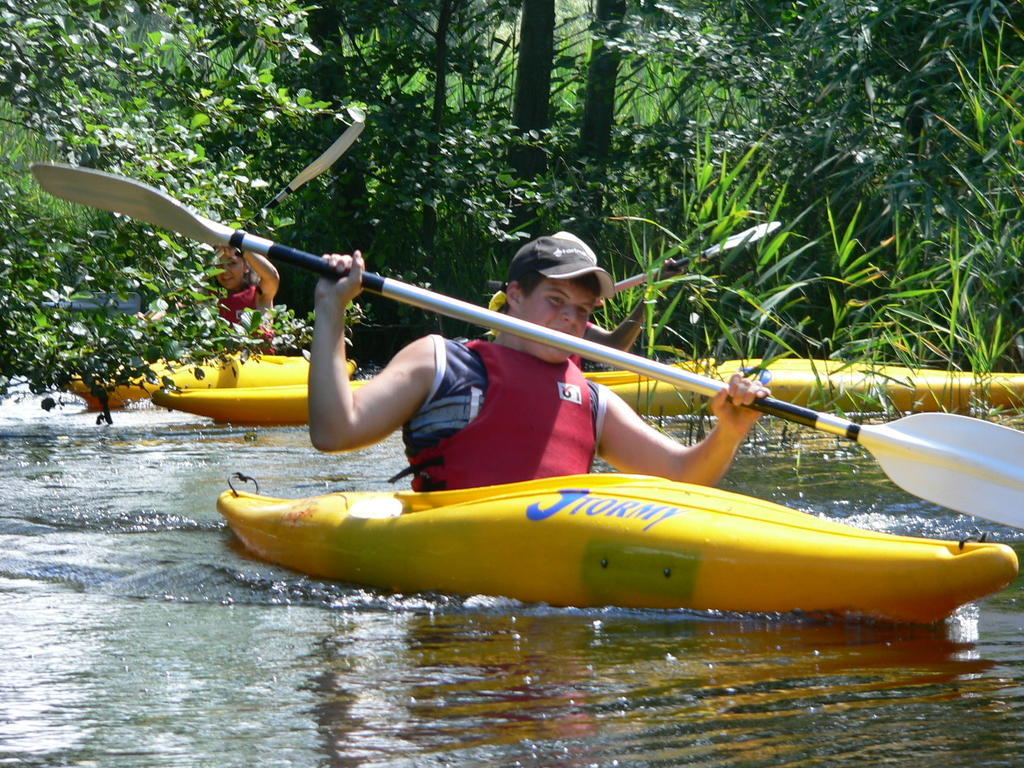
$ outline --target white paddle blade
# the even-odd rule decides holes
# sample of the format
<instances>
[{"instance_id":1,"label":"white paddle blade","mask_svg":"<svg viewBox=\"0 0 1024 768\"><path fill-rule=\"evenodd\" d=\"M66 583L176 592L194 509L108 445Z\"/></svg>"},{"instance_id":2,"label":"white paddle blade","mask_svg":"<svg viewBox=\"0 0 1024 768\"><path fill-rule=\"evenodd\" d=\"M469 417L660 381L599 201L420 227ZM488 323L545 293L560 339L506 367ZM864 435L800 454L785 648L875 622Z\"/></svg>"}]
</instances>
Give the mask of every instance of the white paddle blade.
<instances>
[{"instance_id":1,"label":"white paddle blade","mask_svg":"<svg viewBox=\"0 0 1024 768\"><path fill-rule=\"evenodd\" d=\"M34 163L30 168L39 185L49 193L64 200L123 215L166 229L177 232L190 239L216 246L227 245L233 232L231 228L207 219L188 209L172 197L145 184L95 170L58 164Z\"/></svg>"},{"instance_id":2,"label":"white paddle blade","mask_svg":"<svg viewBox=\"0 0 1024 768\"><path fill-rule=\"evenodd\" d=\"M708 256L715 255L720 252L733 249L748 243L756 242L781 227L781 222L777 221L773 221L764 223L743 231L726 239L723 243L714 245L704 250L703 255Z\"/></svg>"},{"instance_id":3,"label":"white paddle blade","mask_svg":"<svg viewBox=\"0 0 1024 768\"><path fill-rule=\"evenodd\" d=\"M709 247L702 251L702 256L713 256L723 251L730 250L745 244L756 242L781 227L781 221L772 221L752 227L728 238L723 243L719 243ZM649 274L643 273L615 282L614 289L616 293L647 282Z\"/></svg>"},{"instance_id":4,"label":"white paddle blade","mask_svg":"<svg viewBox=\"0 0 1024 768\"><path fill-rule=\"evenodd\" d=\"M354 124L357 123L364 124L366 116L364 111L360 108L354 105L346 108L346 113L348 116L350 123Z\"/></svg>"},{"instance_id":5,"label":"white paddle blade","mask_svg":"<svg viewBox=\"0 0 1024 768\"><path fill-rule=\"evenodd\" d=\"M320 156L299 173L293 181L289 183L288 188L293 192L309 181L321 174L329 168L346 152L357 139L365 127L365 114L357 108L349 107L348 112L353 121L339 138Z\"/></svg>"},{"instance_id":6,"label":"white paddle blade","mask_svg":"<svg viewBox=\"0 0 1024 768\"><path fill-rule=\"evenodd\" d=\"M909 492L929 501L960 512L1015 527L1024 527L1024 433L1008 427L960 415L937 413L913 414L886 425L862 428L858 441L873 454L892 481Z\"/></svg>"}]
</instances>

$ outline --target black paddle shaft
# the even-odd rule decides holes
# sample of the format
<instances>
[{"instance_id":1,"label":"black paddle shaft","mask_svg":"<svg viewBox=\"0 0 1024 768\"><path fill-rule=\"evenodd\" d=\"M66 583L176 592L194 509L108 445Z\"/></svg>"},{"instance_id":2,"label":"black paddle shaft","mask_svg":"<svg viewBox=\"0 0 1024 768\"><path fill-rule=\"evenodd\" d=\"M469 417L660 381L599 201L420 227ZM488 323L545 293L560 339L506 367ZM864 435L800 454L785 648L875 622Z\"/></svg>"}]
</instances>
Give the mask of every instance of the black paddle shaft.
<instances>
[{"instance_id":1,"label":"black paddle shaft","mask_svg":"<svg viewBox=\"0 0 1024 768\"><path fill-rule=\"evenodd\" d=\"M286 245L275 243L267 250L270 258L308 270L327 278L337 280L344 276L321 257ZM774 398L759 398L751 407L764 413L789 420L813 428L819 427L820 414L815 411ZM365 272L362 278L362 288L376 294L385 295L389 280L375 273ZM239 230L232 235L230 242L233 247L243 248L246 232ZM850 423L846 430L846 438L856 441L860 429L858 425ZM578 343L588 345L593 343L580 339ZM464 315L458 314L458 319L467 319Z\"/></svg>"}]
</instances>

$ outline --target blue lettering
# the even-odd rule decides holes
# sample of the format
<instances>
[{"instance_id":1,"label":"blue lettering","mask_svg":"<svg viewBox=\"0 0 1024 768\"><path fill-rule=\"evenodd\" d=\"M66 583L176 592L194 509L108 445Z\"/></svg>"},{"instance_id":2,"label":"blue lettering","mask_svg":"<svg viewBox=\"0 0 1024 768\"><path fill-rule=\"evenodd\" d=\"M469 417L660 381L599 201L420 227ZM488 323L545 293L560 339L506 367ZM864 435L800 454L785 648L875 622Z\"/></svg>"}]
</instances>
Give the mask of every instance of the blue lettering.
<instances>
[{"instance_id":1,"label":"blue lettering","mask_svg":"<svg viewBox=\"0 0 1024 768\"><path fill-rule=\"evenodd\" d=\"M587 490L560 490L559 499L546 508L537 503L532 504L526 508L526 517L532 521L543 521L561 512L573 515L582 512L589 516L605 515L603 516L637 519L647 522L642 530L647 531L664 521L681 514L685 511L675 506L612 498L592 497Z\"/></svg>"},{"instance_id":2,"label":"blue lettering","mask_svg":"<svg viewBox=\"0 0 1024 768\"><path fill-rule=\"evenodd\" d=\"M644 520L647 520L654 516L663 507L656 504L649 503L639 507L634 513L634 516Z\"/></svg>"},{"instance_id":3,"label":"blue lettering","mask_svg":"<svg viewBox=\"0 0 1024 768\"><path fill-rule=\"evenodd\" d=\"M640 502L633 500L635 501L624 501L615 506L607 511L606 516L614 516L626 518L634 516L630 512L636 507L640 505Z\"/></svg>"},{"instance_id":4,"label":"blue lettering","mask_svg":"<svg viewBox=\"0 0 1024 768\"><path fill-rule=\"evenodd\" d=\"M561 496L560 500L556 502L546 509L541 507L539 503L535 503L529 506L526 511L527 518L534 521L544 520L556 514L577 499L586 500L588 492L584 490L564 490L559 492ZM577 510L573 510L573 514Z\"/></svg>"},{"instance_id":5,"label":"blue lettering","mask_svg":"<svg viewBox=\"0 0 1024 768\"><path fill-rule=\"evenodd\" d=\"M602 499L594 501L586 511L587 515L594 516L602 514L607 510L616 505L617 501L616 499Z\"/></svg>"},{"instance_id":6,"label":"blue lettering","mask_svg":"<svg viewBox=\"0 0 1024 768\"><path fill-rule=\"evenodd\" d=\"M575 515L578 512L585 507L587 503L590 499L589 495L585 492L579 492L583 494L580 498L578 503L569 510L569 514Z\"/></svg>"},{"instance_id":7,"label":"blue lettering","mask_svg":"<svg viewBox=\"0 0 1024 768\"><path fill-rule=\"evenodd\" d=\"M655 525L665 520L680 514L683 512L679 508L666 506L661 508L663 511L661 516L643 528L644 531L648 531Z\"/></svg>"}]
</instances>

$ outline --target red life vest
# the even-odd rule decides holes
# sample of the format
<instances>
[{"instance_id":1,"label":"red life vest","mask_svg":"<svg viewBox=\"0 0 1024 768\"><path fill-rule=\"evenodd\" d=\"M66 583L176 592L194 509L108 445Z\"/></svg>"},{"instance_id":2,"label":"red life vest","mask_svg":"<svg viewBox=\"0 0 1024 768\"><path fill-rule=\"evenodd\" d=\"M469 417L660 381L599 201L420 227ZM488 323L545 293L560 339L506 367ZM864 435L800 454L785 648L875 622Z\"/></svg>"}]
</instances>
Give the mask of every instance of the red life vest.
<instances>
[{"instance_id":1,"label":"red life vest","mask_svg":"<svg viewBox=\"0 0 1024 768\"><path fill-rule=\"evenodd\" d=\"M567 361L560 364L547 363L532 355L489 342L473 341L466 345L482 357L489 381L479 416L458 432L410 458L414 490L460 489L590 472L596 448L595 423L589 386L578 367Z\"/></svg>"},{"instance_id":2,"label":"red life vest","mask_svg":"<svg viewBox=\"0 0 1024 768\"><path fill-rule=\"evenodd\" d=\"M239 291L221 296L218 301L220 316L229 322L236 323L240 320L242 312L246 309L258 309L256 296L259 289L258 285L253 284Z\"/></svg>"},{"instance_id":3,"label":"red life vest","mask_svg":"<svg viewBox=\"0 0 1024 768\"><path fill-rule=\"evenodd\" d=\"M222 296L218 299L219 311L220 316L231 323L239 323L242 313L247 309L259 309L256 298L260 289L258 285L253 284L242 290ZM262 349L265 354L271 354L275 352L273 345L274 334L270 328L263 326L261 330L261 334L268 344Z\"/></svg>"}]
</instances>

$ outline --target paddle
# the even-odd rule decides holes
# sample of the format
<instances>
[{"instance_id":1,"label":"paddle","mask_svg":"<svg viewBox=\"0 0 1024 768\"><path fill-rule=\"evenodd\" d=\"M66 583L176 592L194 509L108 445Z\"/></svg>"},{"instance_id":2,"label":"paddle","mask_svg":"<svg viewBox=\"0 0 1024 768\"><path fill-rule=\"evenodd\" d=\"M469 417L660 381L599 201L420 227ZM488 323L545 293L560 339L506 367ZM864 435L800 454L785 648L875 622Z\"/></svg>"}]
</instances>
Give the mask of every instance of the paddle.
<instances>
[{"instance_id":1,"label":"paddle","mask_svg":"<svg viewBox=\"0 0 1024 768\"><path fill-rule=\"evenodd\" d=\"M129 314L134 314L141 311L141 298L139 294L134 292L128 292L125 299L119 298L117 294L101 293L82 294L75 298L59 301L41 302L41 306L53 308L68 309L74 311L104 311L112 313Z\"/></svg>"},{"instance_id":2,"label":"paddle","mask_svg":"<svg viewBox=\"0 0 1024 768\"><path fill-rule=\"evenodd\" d=\"M347 128L331 146L305 168L274 197L263 208L260 212L260 218L265 218L266 212L278 205L291 194L308 182L320 175L334 164L348 149L360 135L365 126L365 113L357 107L351 106L346 110L351 121Z\"/></svg>"},{"instance_id":3,"label":"paddle","mask_svg":"<svg viewBox=\"0 0 1024 768\"><path fill-rule=\"evenodd\" d=\"M362 132L365 126L365 113L357 107L351 106L346 109L350 121L345 131L318 157L301 171L270 200L261 208L258 218L265 219L267 212L277 206L298 189L330 168L352 145ZM114 313L134 314L141 311L141 297L136 293L129 293L127 300L121 300L115 294L103 293L95 293L91 295L65 301L40 303L45 307L67 309L74 311L97 311L102 310Z\"/></svg>"},{"instance_id":4,"label":"paddle","mask_svg":"<svg viewBox=\"0 0 1024 768\"><path fill-rule=\"evenodd\" d=\"M681 273L693 259L701 256L706 257L713 256L725 251L731 250L746 244L756 242L777 229L781 226L781 222L772 221L749 228L731 236L721 243L710 246L704 250L696 257L669 258L664 261L659 269L659 273L663 273L668 276L673 276ZM651 274L644 272L619 281L614 284L614 292L618 293L629 288L646 282ZM488 288L497 291L503 290L503 281L488 281Z\"/></svg>"},{"instance_id":5,"label":"paddle","mask_svg":"<svg viewBox=\"0 0 1024 768\"><path fill-rule=\"evenodd\" d=\"M781 227L781 222L773 221L754 226L731 236L721 243L716 244L705 249L699 256L708 257L752 243L757 241ZM692 257L668 258L659 269L676 274L684 269ZM649 279L648 273L642 273L615 283L614 288L616 293L645 282Z\"/></svg>"},{"instance_id":6,"label":"paddle","mask_svg":"<svg viewBox=\"0 0 1024 768\"><path fill-rule=\"evenodd\" d=\"M860 443L871 452L891 479L907 491L930 501L961 512L1024 528L1024 468L1016 464L1024 455L1024 432L962 416L936 413L915 414L881 426L858 425L838 416L825 414L767 397L752 406L764 412ZM220 224L196 214L166 194L135 181L92 170L49 164L34 164L31 171L44 189L65 200L123 214L215 246L225 245L252 250L333 279L339 275L320 257ZM711 397L729 386L722 382L542 327L369 272L363 276L363 288L392 299L478 325L515 334Z\"/></svg>"}]
</instances>

